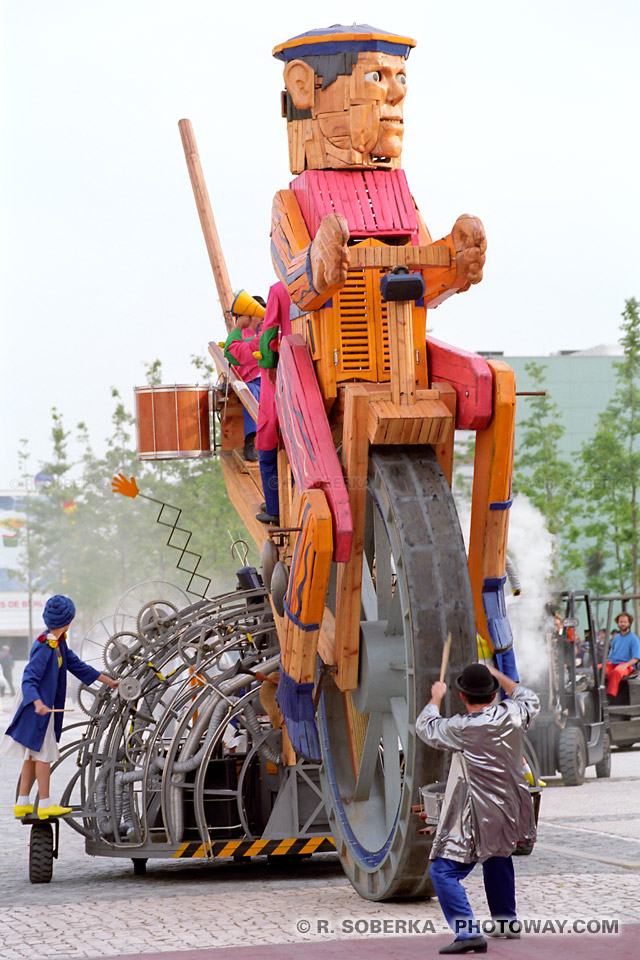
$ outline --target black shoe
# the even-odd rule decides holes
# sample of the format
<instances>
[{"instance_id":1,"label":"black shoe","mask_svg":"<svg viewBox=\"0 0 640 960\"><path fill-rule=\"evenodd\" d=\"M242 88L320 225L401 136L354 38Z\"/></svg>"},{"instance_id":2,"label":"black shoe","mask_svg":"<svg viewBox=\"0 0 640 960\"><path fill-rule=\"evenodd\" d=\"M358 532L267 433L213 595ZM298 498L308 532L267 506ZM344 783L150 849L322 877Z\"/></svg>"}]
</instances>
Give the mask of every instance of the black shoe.
<instances>
[{"instance_id":1,"label":"black shoe","mask_svg":"<svg viewBox=\"0 0 640 960\"><path fill-rule=\"evenodd\" d=\"M499 920L493 920L494 927L493 930L486 929L490 924L485 924L484 932L487 936L495 938L520 939L522 926L520 922L516 920Z\"/></svg>"},{"instance_id":2,"label":"black shoe","mask_svg":"<svg viewBox=\"0 0 640 960\"><path fill-rule=\"evenodd\" d=\"M254 462L258 462L258 454L255 448L255 432L246 436L243 449L243 457L245 461Z\"/></svg>"},{"instance_id":3,"label":"black shoe","mask_svg":"<svg viewBox=\"0 0 640 960\"><path fill-rule=\"evenodd\" d=\"M265 512L260 513L256 514L256 518L262 523L267 524L273 524L277 526L279 525L280 521L279 515L272 515Z\"/></svg>"},{"instance_id":4,"label":"black shoe","mask_svg":"<svg viewBox=\"0 0 640 960\"><path fill-rule=\"evenodd\" d=\"M439 954L454 954L471 952L476 953L486 953L487 949L487 942L482 935L477 937L456 940L439 950Z\"/></svg>"}]
</instances>

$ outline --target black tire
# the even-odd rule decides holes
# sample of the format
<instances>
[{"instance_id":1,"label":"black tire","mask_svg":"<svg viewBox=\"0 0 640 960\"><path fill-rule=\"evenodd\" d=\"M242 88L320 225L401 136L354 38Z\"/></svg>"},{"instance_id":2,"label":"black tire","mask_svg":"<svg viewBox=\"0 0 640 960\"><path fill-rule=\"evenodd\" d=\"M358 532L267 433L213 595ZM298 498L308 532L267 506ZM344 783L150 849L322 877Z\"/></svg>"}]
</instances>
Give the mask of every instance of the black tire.
<instances>
[{"instance_id":1,"label":"black tire","mask_svg":"<svg viewBox=\"0 0 640 960\"><path fill-rule=\"evenodd\" d=\"M142 876L146 875L147 867L147 858L132 858L133 869L136 876Z\"/></svg>"},{"instance_id":2,"label":"black tire","mask_svg":"<svg viewBox=\"0 0 640 960\"><path fill-rule=\"evenodd\" d=\"M568 786L580 785L584 782L586 766L586 747L583 734L580 728L571 726L563 729L560 733L558 744L558 768L562 776L564 784Z\"/></svg>"},{"instance_id":3,"label":"black tire","mask_svg":"<svg viewBox=\"0 0 640 960\"><path fill-rule=\"evenodd\" d=\"M29 879L32 884L48 883L52 880L54 855L53 830L51 823L44 822L42 823L35 823L31 826L29 857Z\"/></svg>"},{"instance_id":4,"label":"black tire","mask_svg":"<svg viewBox=\"0 0 640 960\"><path fill-rule=\"evenodd\" d=\"M595 764L596 776L599 778L609 778L611 774L611 741L609 733L606 732L603 758L599 763Z\"/></svg>"},{"instance_id":5,"label":"black tire","mask_svg":"<svg viewBox=\"0 0 640 960\"><path fill-rule=\"evenodd\" d=\"M451 631L450 671L454 677L475 654L476 634L466 553L451 492L431 448L374 448L370 454L364 546L365 575L371 585L364 594L359 688L345 697L329 676L325 678L318 716L323 762L321 777L327 811L344 872L358 893L367 900L410 899L436 895L427 870L432 838L419 835L420 822L410 808L419 802L420 787L443 779L444 752L427 747L415 734L415 719L430 698L431 683L438 679L443 646ZM359 758L369 757L366 790L357 785L349 751L347 730L362 731L358 749ZM458 707L454 699L447 709Z\"/></svg>"}]
</instances>

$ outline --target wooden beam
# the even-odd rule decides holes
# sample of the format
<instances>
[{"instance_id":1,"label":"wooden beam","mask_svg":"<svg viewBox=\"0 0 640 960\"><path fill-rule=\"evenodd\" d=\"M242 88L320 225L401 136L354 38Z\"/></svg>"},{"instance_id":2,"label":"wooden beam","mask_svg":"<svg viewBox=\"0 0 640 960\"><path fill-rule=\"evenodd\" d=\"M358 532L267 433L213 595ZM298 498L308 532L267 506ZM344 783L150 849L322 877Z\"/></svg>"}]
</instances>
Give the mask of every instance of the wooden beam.
<instances>
[{"instance_id":1,"label":"wooden beam","mask_svg":"<svg viewBox=\"0 0 640 960\"><path fill-rule=\"evenodd\" d=\"M220 420L221 438L222 451L230 451L244 444L244 423L241 406L232 394L227 401L225 406L224 413Z\"/></svg>"},{"instance_id":2,"label":"wooden beam","mask_svg":"<svg viewBox=\"0 0 640 960\"><path fill-rule=\"evenodd\" d=\"M232 451L224 451L219 455L229 498L260 552L265 542L268 538L269 527L257 520L255 516L259 511L262 498L262 492L250 475L241 473L238 468Z\"/></svg>"},{"instance_id":3,"label":"wooden beam","mask_svg":"<svg viewBox=\"0 0 640 960\"><path fill-rule=\"evenodd\" d=\"M389 301L387 305L390 359L391 397L395 404L411 405L415 402L416 384L415 366L416 366L412 319L412 305L410 301Z\"/></svg>"},{"instance_id":4,"label":"wooden beam","mask_svg":"<svg viewBox=\"0 0 640 960\"><path fill-rule=\"evenodd\" d=\"M325 606L321 627L318 640L318 646L317 651L324 664L331 666L336 664L335 639L335 618L333 613Z\"/></svg>"},{"instance_id":5,"label":"wooden beam","mask_svg":"<svg viewBox=\"0 0 640 960\"><path fill-rule=\"evenodd\" d=\"M197 209L222 309L225 316L225 323L229 333L235 324L230 313L233 300L233 296L226 265L218 235L204 176L201 165L194 133L191 122L187 119L182 119L178 123Z\"/></svg>"},{"instance_id":6,"label":"wooden beam","mask_svg":"<svg viewBox=\"0 0 640 960\"><path fill-rule=\"evenodd\" d=\"M208 346L209 352L214 360L218 372L226 377L231 385L237 397L257 424L259 406L258 402L244 381L235 372L228 362L221 347L218 343L211 341Z\"/></svg>"},{"instance_id":7,"label":"wooden beam","mask_svg":"<svg viewBox=\"0 0 640 960\"><path fill-rule=\"evenodd\" d=\"M347 563L338 565L336 597L335 649L337 668L336 684L342 691L355 689L358 681L361 593L368 459L368 447L367 424L369 401L368 391L360 384L346 384L345 391L344 426L342 456L348 487L351 512L353 523L353 536L351 554Z\"/></svg>"},{"instance_id":8,"label":"wooden beam","mask_svg":"<svg viewBox=\"0 0 640 960\"><path fill-rule=\"evenodd\" d=\"M291 471L286 452L282 443L279 447L277 455L278 487L280 518L280 525L284 527L288 527L292 526L292 502Z\"/></svg>"},{"instance_id":9,"label":"wooden beam","mask_svg":"<svg viewBox=\"0 0 640 960\"><path fill-rule=\"evenodd\" d=\"M360 243L349 247L350 261L350 269L363 268L383 267L392 268L398 265L405 265L409 267L438 266L443 267L450 266L451 257L449 248L445 246L398 246L366 247Z\"/></svg>"},{"instance_id":10,"label":"wooden beam","mask_svg":"<svg viewBox=\"0 0 640 960\"><path fill-rule=\"evenodd\" d=\"M387 400L374 400L369 403L367 421L367 432L370 444L444 444L452 433L454 420L449 405L440 399L420 400L412 405L397 404Z\"/></svg>"},{"instance_id":11,"label":"wooden beam","mask_svg":"<svg viewBox=\"0 0 640 960\"><path fill-rule=\"evenodd\" d=\"M436 456L450 488L452 484L453 463L454 455L454 444L455 430L451 428L446 438L435 446ZM455 424L457 400L457 395L453 386L447 383L437 382L432 385L439 391L441 402L445 404L451 414L454 425Z\"/></svg>"}]
</instances>

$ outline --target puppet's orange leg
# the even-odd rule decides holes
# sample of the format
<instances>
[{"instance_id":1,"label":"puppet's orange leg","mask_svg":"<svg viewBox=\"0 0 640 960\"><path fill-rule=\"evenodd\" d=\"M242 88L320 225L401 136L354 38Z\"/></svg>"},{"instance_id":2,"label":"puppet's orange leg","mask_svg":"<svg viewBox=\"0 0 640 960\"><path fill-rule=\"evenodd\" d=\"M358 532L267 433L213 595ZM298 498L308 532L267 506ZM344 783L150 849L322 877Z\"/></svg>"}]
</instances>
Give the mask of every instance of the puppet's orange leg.
<instances>
[{"instance_id":1,"label":"puppet's orange leg","mask_svg":"<svg viewBox=\"0 0 640 960\"><path fill-rule=\"evenodd\" d=\"M284 717L288 735L294 748L309 760L320 760L320 749L312 694L315 676L318 638L324 610L333 550L332 517L323 490L307 490L302 493L299 512L296 525L302 528L298 535L292 559L290 576L285 602L285 626L281 652L281 669L277 698Z\"/></svg>"},{"instance_id":2,"label":"puppet's orange leg","mask_svg":"<svg viewBox=\"0 0 640 960\"><path fill-rule=\"evenodd\" d=\"M480 636L497 655L511 649L512 637L505 606L504 591L509 512L512 500L512 478L515 423L515 373L505 362L489 360L493 381L493 414L488 426L476 433L476 441L469 553L469 566L477 631Z\"/></svg>"}]
</instances>

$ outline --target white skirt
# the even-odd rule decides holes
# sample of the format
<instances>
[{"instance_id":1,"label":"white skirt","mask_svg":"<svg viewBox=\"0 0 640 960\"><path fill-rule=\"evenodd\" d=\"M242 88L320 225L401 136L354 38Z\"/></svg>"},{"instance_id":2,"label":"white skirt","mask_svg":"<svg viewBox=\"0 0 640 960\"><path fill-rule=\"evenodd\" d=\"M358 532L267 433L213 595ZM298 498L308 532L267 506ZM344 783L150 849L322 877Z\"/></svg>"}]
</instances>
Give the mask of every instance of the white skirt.
<instances>
[{"instance_id":1,"label":"white skirt","mask_svg":"<svg viewBox=\"0 0 640 960\"><path fill-rule=\"evenodd\" d=\"M0 742L0 755L13 756L23 760L27 759L45 762L55 762L60 756L59 750L55 735L54 723L55 715L51 712L43 743L39 751L35 751L21 744L5 733ZM12 716L14 717L22 702L22 691L19 687L16 693L12 707Z\"/></svg>"}]
</instances>

